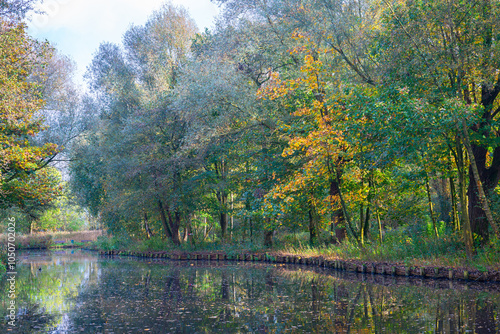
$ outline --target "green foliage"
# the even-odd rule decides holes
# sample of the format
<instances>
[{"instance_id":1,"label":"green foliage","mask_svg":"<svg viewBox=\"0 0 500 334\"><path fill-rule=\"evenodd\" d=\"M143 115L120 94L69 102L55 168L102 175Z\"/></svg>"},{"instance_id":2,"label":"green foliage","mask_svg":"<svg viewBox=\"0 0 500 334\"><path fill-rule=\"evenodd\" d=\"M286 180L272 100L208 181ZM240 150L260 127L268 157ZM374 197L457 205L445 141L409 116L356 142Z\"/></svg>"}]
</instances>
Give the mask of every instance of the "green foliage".
<instances>
[{"instance_id":1,"label":"green foliage","mask_svg":"<svg viewBox=\"0 0 500 334\"><path fill-rule=\"evenodd\" d=\"M88 220L87 216L80 206L72 204L73 200L70 195L66 194L60 197L54 204L54 208L47 210L34 225L34 230L41 231L80 231L88 228Z\"/></svg>"},{"instance_id":2,"label":"green foliage","mask_svg":"<svg viewBox=\"0 0 500 334\"><path fill-rule=\"evenodd\" d=\"M45 65L50 57L50 48L45 44L39 43L27 36L25 24L9 22L1 18L0 23L0 57L2 65L0 69L0 93L2 97L0 108L0 208L6 208L14 206L26 211L30 214L37 215L36 211L41 207L49 204L57 196L60 191L57 175L52 171L44 168L57 152L57 145L49 143L39 145L35 143L34 138L43 128L43 119L34 115L44 107L44 102L39 91L41 86L35 81L31 77L37 74Z\"/></svg>"},{"instance_id":3,"label":"green foliage","mask_svg":"<svg viewBox=\"0 0 500 334\"><path fill-rule=\"evenodd\" d=\"M169 240L164 239L159 236L154 236L149 239L140 241L135 245L133 249L135 250L142 251L166 251L171 250L173 245L171 241Z\"/></svg>"},{"instance_id":4,"label":"green foliage","mask_svg":"<svg viewBox=\"0 0 500 334\"><path fill-rule=\"evenodd\" d=\"M500 85L498 81L498 48L486 31L497 32L500 26L493 18L500 8L495 2L488 11L469 4L461 6L445 1L388 4L370 1L360 5L330 1L279 1L233 0L220 2L222 10L220 23L213 30L198 34L186 10L168 4L152 15L144 26L133 26L125 33L122 46L103 43L97 51L87 74L92 94L82 105L92 124L72 149L71 184L82 205L105 224L114 237L97 242L102 249L133 247L143 250L159 250L171 247L164 237L181 249L231 249L236 242L256 250L263 240L269 246L275 235L278 247L298 247L312 253L315 248L305 248L305 231L309 232L309 245L324 245L325 253L333 241L349 241L331 248L348 256L409 261L450 257L451 261L462 261L462 244L470 231L467 216L471 222L479 245L488 243L489 225L485 224L483 208L474 196L476 182L467 174L470 165L463 146L463 132L457 126L466 125L495 217L500 203L492 192L500 175L498 129ZM52 210L42 219L44 228L55 228L59 211ZM456 22L455 31L447 22Z\"/></svg>"},{"instance_id":5,"label":"green foliage","mask_svg":"<svg viewBox=\"0 0 500 334\"><path fill-rule=\"evenodd\" d=\"M498 260L500 257L500 240L496 238L491 238L490 242L484 247L478 250L477 259L478 257L478 263L487 266L498 266Z\"/></svg>"},{"instance_id":6,"label":"green foliage","mask_svg":"<svg viewBox=\"0 0 500 334\"><path fill-rule=\"evenodd\" d=\"M311 247L307 245L304 238L294 240L295 244L291 243L284 243L282 251L300 254L318 254L346 259L356 259L370 261L380 261L403 262L407 264L425 263L427 264L438 263L441 265L465 265L465 250L459 234L451 234L439 239L435 238L419 225L414 225L406 228L400 228L392 230L387 230L384 236L384 242L381 244L374 242L367 244L361 249L356 241L347 241L339 245L333 245L317 247Z\"/></svg>"},{"instance_id":7,"label":"green foliage","mask_svg":"<svg viewBox=\"0 0 500 334\"><path fill-rule=\"evenodd\" d=\"M94 244L97 249L108 251L109 250L119 250L128 249L135 243L128 235L124 234L114 235L110 237L106 235L99 236Z\"/></svg>"},{"instance_id":8,"label":"green foliage","mask_svg":"<svg viewBox=\"0 0 500 334\"><path fill-rule=\"evenodd\" d=\"M1 275L6 272L7 268L6 268L8 261L8 256L7 245L6 243L2 243L2 244L0 247L0 275Z\"/></svg>"}]
</instances>

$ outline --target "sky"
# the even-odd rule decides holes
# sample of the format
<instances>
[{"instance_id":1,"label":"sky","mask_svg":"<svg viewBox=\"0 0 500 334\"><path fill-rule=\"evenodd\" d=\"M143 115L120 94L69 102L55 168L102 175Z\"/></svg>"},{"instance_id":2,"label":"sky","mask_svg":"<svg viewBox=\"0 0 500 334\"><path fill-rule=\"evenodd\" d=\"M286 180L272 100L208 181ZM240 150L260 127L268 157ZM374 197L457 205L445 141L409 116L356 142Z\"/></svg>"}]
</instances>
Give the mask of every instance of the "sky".
<instances>
[{"instance_id":1,"label":"sky","mask_svg":"<svg viewBox=\"0 0 500 334\"><path fill-rule=\"evenodd\" d=\"M45 0L39 7L47 14L41 15L32 15L28 25L30 34L38 39L47 40L63 54L69 56L76 62L77 68L74 79L76 83L83 84L83 75L94 54L97 50L101 42L111 42L121 44L122 37L131 24L138 25L143 25L154 10L158 10L166 0ZM215 17L218 13L218 7L209 0L171 0L172 4L184 6L196 22L200 31L213 26Z\"/></svg>"}]
</instances>

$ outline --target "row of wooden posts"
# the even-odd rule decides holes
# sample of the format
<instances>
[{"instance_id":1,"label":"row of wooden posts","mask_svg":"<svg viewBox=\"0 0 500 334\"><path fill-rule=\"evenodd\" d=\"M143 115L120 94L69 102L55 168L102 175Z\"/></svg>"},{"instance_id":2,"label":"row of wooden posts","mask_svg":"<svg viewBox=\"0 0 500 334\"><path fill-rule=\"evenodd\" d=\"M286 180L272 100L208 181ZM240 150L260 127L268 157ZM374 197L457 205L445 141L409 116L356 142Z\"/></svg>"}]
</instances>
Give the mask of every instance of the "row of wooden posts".
<instances>
[{"instance_id":1,"label":"row of wooden posts","mask_svg":"<svg viewBox=\"0 0 500 334\"><path fill-rule=\"evenodd\" d=\"M249 253L237 254L205 253L201 254L197 253L165 253L122 251L99 251L99 255L109 255L132 256L150 258L160 258L183 261L192 260L219 261L253 261L288 264L298 264L316 266L344 271L364 273L381 274L397 276L411 276L446 279L456 279L480 281L500 282L500 273L474 270L469 270L461 268L429 267L407 266L376 263L364 263L356 261L334 260L325 259L322 257L312 257L293 255L279 255L267 253L263 254L253 254Z\"/></svg>"}]
</instances>

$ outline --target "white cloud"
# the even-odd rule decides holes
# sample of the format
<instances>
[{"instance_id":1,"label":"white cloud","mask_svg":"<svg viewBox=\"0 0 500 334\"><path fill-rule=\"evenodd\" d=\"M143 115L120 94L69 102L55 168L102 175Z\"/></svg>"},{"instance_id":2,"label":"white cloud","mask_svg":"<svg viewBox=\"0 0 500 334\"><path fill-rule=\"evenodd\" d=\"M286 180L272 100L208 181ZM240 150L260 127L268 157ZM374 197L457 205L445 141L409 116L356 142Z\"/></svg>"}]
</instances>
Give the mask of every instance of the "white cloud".
<instances>
[{"instance_id":1,"label":"white cloud","mask_svg":"<svg viewBox=\"0 0 500 334\"><path fill-rule=\"evenodd\" d=\"M159 9L165 1L161 0L44 0L40 8L47 13L43 15L34 15L29 25L29 32L38 39L46 39L57 47L62 53L70 56L76 61L78 68L75 79L81 82L83 74L93 55L101 42L107 41L119 44L125 32L131 24L140 25L144 24L153 11ZM171 2L186 7L196 22L200 30L204 30L204 27L211 27L219 9L209 0L175 0Z\"/></svg>"}]
</instances>

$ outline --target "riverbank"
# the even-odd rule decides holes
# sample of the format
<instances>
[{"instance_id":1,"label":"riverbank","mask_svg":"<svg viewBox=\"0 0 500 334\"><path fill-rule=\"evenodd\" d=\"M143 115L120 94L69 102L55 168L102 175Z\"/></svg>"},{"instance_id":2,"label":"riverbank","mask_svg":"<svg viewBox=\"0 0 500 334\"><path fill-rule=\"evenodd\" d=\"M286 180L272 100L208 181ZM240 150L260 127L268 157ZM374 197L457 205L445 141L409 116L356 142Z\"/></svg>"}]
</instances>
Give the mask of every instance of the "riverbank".
<instances>
[{"instance_id":1,"label":"riverbank","mask_svg":"<svg viewBox=\"0 0 500 334\"><path fill-rule=\"evenodd\" d=\"M500 249L497 242L481 250L472 259L467 259L464 250L460 248L461 241L453 237L434 238L424 237L402 240L398 237L388 239L381 244L375 242L367 244L363 247L348 242L338 245L308 246L306 242L298 237L278 240L273 248L265 248L261 245L252 243L216 242L195 245L188 242L176 247L168 241L157 237L147 240L133 240L128 238L109 236L98 237L95 231L91 237L88 232L77 235L68 234L60 241L61 236L48 235L28 236L23 240L21 249L54 248L81 248L97 251L102 255L118 255L151 258L163 258L176 260L225 261L260 261L284 264L288 263L320 267L326 267L344 271L399 276L408 276L496 282L500 282Z\"/></svg>"},{"instance_id":2,"label":"riverbank","mask_svg":"<svg viewBox=\"0 0 500 334\"><path fill-rule=\"evenodd\" d=\"M415 275L442 278L448 277L465 279L464 278L495 281L500 271L500 242L492 239L488 245L478 249L473 257L467 258L459 233L451 233L438 238L422 233L406 233L396 230L386 234L382 243L375 240L367 242L362 248L359 244L347 241L340 244L322 244L314 246L309 246L306 234L290 234L275 238L275 242L272 248L267 248L260 244L246 241L211 242L194 244L187 242L179 246L175 246L168 241L160 238L152 238L148 240L137 240L121 236L103 237L98 239L92 246L94 250L105 252L127 252L144 256L148 254L165 254L168 258L171 254L173 259L180 254L184 255L222 254L227 259L232 259L239 254L241 259L244 254L266 254L273 258L285 258L280 263L286 263L286 257L289 256L289 262L295 262L294 258L313 259L322 259L326 261L342 261L336 265L345 268L350 267L354 270L369 272L405 275ZM306 260L312 264L315 260Z\"/></svg>"},{"instance_id":3,"label":"riverbank","mask_svg":"<svg viewBox=\"0 0 500 334\"><path fill-rule=\"evenodd\" d=\"M24 235L16 235L14 242L16 250L29 249L39 249L80 247L97 240L97 238L103 234L103 231L79 231L77 232L42 232ZM0 245L7 245L7 235L0 235Z\"/></svg>"},{"instance_id":4,"label":"riverbank","mask_svg":"<svg viewBox=\"0 0 500 334\"><path fill-rule=\"evenodd\" d=\"M13 242L16 250L43 250L50 249L73 248L83 248L96 241L98 237L102 235L104 231L79 231L75 232L44 232L22 235L17 234ZM8 243L7 239L7 235L0 235L0 274L5 272L5 266L7 263L7 247Z\"/></svg>"},{"instance_id":5,"label":"riverbank","mask_svg":"<svg viewBox=\"0 0 500 334\"><path fill-rule=\"evenodd\" d=\"M240 252L242 253L210 252L205 251L197 252L185 252L181 251L167 252L155 252L121 251L110 250L106 251L100 250L99 254L105 256L132 256L144 258L161 258L182 261L226 261L249 262L265 262L281 264L294 264L328 268L344 271L370 274L427 278L457 280L467 280L485 282L500 282L500 271L494 270L488 271L482 271L472 268L458 268L434 266L410 266L395 262L391 263L362 261L354 259L327 258L320 256L294 255L289 255L279 252Z\"/></svg>"}]
</instances>

